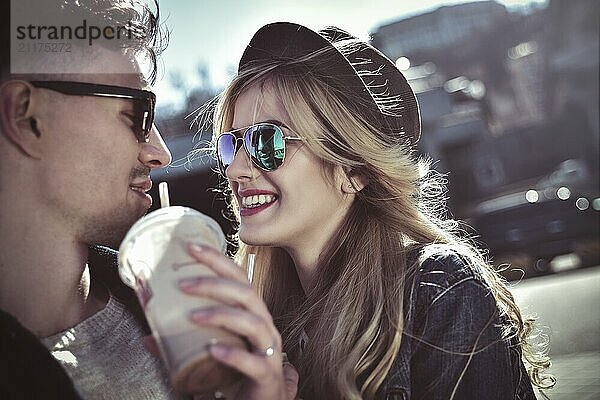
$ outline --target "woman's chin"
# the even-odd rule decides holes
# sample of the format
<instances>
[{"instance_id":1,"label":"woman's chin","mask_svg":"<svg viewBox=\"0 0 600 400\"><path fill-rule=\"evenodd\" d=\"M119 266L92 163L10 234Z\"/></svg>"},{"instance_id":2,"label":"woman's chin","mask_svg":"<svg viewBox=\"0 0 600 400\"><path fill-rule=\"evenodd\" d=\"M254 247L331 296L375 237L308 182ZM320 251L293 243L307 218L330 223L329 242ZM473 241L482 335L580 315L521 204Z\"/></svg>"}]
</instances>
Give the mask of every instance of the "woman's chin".
<instances>
[{"instance_id":1,"label":"woman's chin","mask_svg":"<svg viewBox=\"0 0 600 400\"><path fill-rule=\"evenodd\" d=\"M277 245L273 239L273 238L263 232L259 232L258 230L253 230L245 229L241 225L239 232L239 238L244 244L252 246L267 246L271 247Z\"/></svg>"},{"instance_id":2,"label":"woman's chin","mask_svg":"<svg viewBox=\"0 0 600 400\"><path fill-rule=\"evenodd\" d=\"M252 232L242 227L240 227L239 233L239 237L241 241L247 245L256 246L264 246L265 241L261 239L261 235L257 234L256 232Z\"/></svg>"}]
</instances>

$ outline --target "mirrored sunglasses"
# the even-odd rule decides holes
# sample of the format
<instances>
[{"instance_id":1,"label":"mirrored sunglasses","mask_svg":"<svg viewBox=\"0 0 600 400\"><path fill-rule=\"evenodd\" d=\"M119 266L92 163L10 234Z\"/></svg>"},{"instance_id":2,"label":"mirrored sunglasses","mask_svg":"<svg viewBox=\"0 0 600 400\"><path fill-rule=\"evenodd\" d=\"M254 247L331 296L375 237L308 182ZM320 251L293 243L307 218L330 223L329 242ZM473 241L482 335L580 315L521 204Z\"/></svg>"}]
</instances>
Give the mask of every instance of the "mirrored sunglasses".
<instances>
[{"instance_id":1,"label":"mirrored sunglasses","mask_svg":"<svg viewBox=\"0 0 600 400\"><path fill-rule=\"evenodd\" d=\"M248 127L223 133L217 138L216 145L217 159L220 172L224 176L227 168L231 165L238 150L243 146L247 154L255 166L265 171L274 171L282 165L285 159L286 149L286 141L291 140L304 140L300 138L285 136L281 127L272 123L260 123Z\"/></svg>"}]
</instances>

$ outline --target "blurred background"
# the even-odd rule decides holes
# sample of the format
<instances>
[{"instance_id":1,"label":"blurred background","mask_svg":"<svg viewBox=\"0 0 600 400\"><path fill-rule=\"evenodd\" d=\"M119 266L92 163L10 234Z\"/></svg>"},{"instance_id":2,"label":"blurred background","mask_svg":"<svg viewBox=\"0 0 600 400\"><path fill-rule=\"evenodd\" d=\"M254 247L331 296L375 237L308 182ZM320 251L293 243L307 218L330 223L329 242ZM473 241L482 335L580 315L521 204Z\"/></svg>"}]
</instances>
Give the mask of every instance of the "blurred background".
<instances>
[{"instance_id":1,"label":"blurred background","mask_svg":"<svg viewBox=\"0 0 600 400\"><path fill-rule=\"evenodd\" d=\"M286 2L269 0L205 2L161 0L161 12L171 32L171 42L163 57L162 76L155 88L159 100L156 123L175 157L171 168L153 172L154 181L169 181L172 204L191 206L216 218L226 233L233 233L230 222L222 215L225 208L213 160L198 153L189 158L190 150L204 147L210 139L210 113L196 121L197 110L206 106L235 73L237 62L253 33L263 24L277 20L299 22L316 30L328 24L339 26L375 45L401 68L418 96L424 128L418 151L436 161L435 169L448 175L448 205L451 214L471 226L478 241L489 250L495 266L511 265L501 272L510 282L518 301L529 315L537 315L550 339L550 350L558 383L549 394L552 399L600 399L600 278L599 79L599 30L600 4L599 0L429 1L342 0Z\"/></svg>"}]
</instances>

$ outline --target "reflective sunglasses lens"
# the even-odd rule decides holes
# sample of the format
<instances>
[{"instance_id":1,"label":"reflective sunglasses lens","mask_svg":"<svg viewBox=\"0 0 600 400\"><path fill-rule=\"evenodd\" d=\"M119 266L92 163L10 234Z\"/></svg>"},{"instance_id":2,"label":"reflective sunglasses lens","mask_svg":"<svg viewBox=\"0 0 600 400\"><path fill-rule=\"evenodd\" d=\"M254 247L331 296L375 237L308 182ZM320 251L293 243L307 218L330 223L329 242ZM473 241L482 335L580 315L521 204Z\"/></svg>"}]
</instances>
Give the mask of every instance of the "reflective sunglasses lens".
<instances>
[{"instance_id":1,"label":"reflective sunglasses lens","mask_svg":"<svg viewBox=\"0 0 600 400\"><path fill-rule=\"evenodd\" d=\"M282 165L285 155L285 143L283 137L283 133L279 127L271 124L259 124L248 129L244 136L244 145L249 152L251 158L255 164L268 171L273 171Z\"/></svg>"},{"instance_id":2,"label":"reflective sunglasses lens","mask_svg":"<svg viewBox=\"0 0 600 400\"><path fill-rule=\"evenodd\" d=\"M228 166L231 165L235 156L236 148L236 139L234 135L230 133L225 133L220 136L217 140L217 158L220 170L223 175L225 175L225 171Z\"/></svg>"},{"instance_id":3,"label":"reflective sunglasses lens","mask_svg":"<svg viewBox=\"0 0 600 400\"><path fill-rule=\"evenodd\" d=\"M139 142L148 142L150 134L152 127L154 116L154 112L153 105L151 101L147 99L136 99L133 101L134 107L135 121L136 127L135 125L134 131L136 138Z\"/></svg>"},{"instance_id":4,"label":"reflective sunglasses lens","mask_svg":"<svg viewBox=\"0 0 600 400\"><path fill-rule=\"evenodd\" d=\"M147 119L145 123L144 130L145 128L145 141L148 142L149 140L150 132L152 128L155 115L155 101L151 99L147 99L147 111L148 109Z\"/></svg>"}]
</instances>

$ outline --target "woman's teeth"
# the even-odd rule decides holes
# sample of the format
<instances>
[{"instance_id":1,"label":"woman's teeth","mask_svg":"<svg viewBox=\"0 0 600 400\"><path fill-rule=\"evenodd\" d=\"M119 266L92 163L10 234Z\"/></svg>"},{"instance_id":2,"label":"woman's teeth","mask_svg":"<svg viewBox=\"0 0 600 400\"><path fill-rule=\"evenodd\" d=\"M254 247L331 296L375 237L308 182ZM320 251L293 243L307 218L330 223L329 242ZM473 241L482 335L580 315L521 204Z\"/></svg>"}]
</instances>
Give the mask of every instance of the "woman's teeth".
<instances>
[{"instance_id":1,"label":"woman's teeth","mask_svg":"<svg viewBox=\"0 0 600 400\"><path fill-rule=\"evenodd\" d=\"M266 195L260 194L262 195L257 195L242 197L241 201L243 208L253 208L268 203L270 203L276 200L276 195Z\"/></svg>"}]
</instances>

